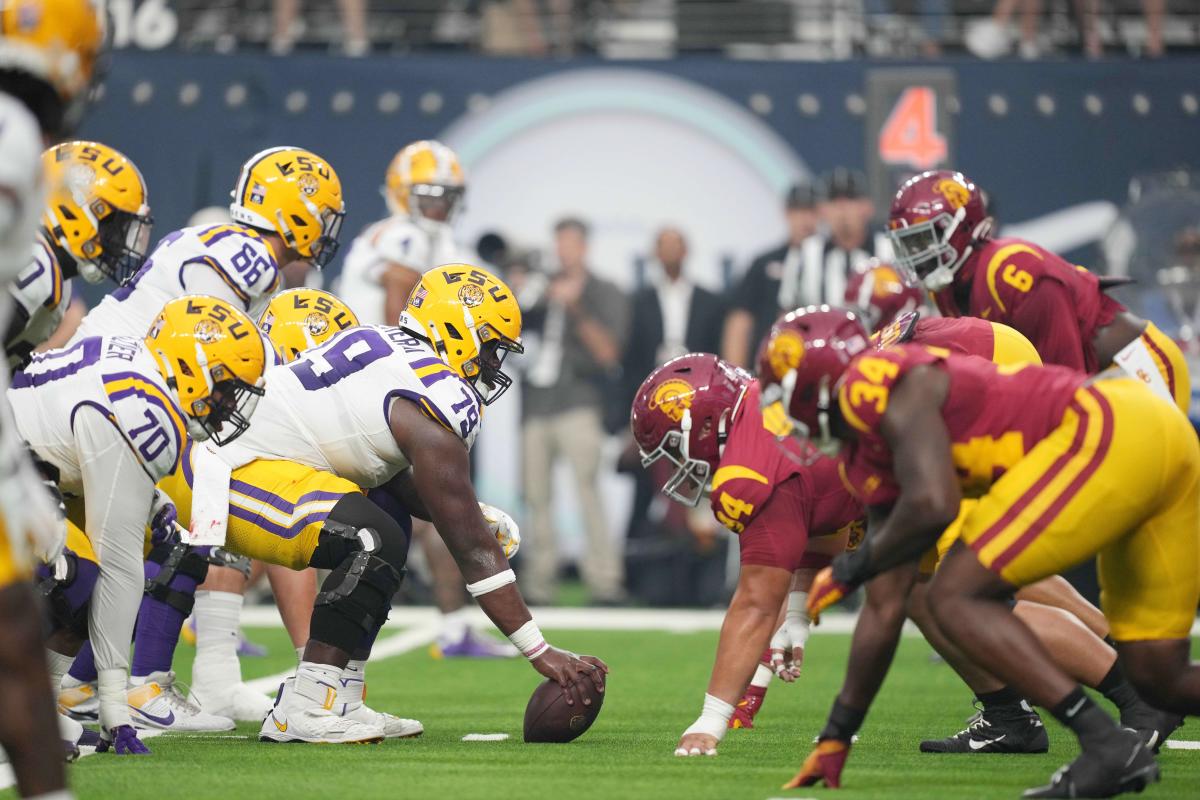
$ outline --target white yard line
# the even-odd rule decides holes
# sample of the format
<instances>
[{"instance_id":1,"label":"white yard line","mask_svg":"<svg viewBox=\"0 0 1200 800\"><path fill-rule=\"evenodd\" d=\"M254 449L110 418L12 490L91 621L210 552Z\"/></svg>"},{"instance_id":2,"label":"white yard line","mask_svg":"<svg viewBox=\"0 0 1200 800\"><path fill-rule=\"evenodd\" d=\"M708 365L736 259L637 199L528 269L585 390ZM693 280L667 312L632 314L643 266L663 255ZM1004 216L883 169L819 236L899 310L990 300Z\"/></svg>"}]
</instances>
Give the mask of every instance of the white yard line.
<instances>
[{"instance_id":1,"label":"white yard line","mask_svg":"<svg viewBox=\"0 0 1200 800\"><path fill-rule=\"evenodd\" d=\"M543 629L659 631L686 633L719 630L724 617L724 610L716 610L576 608L539 607L532 610L534 618ZM397 607L392 610L386 627L393 629L437 625L440 613L433 607ZM840 612L827 614L820 625L813 628L813 634L845 634L853 631L858 615ZM243 609L242 624L246 626L278 627L282 624L275 606L254 606ZM480 609L471 609L470 619L486 631L492 625ZM918 635L916 628L909 623L905 630L906 635ZM1200 636L1200 619L1192 628L1192 636Z\"/></svg>"},{"instance_id":2,"label":"white yard line","mask_svg":"<svg viewBox=\"0 0 1200 800\"><path fill-rule=\"evenodd\" d=\"M371 653L371 662L400 655L431 643L436 638L438 627L435 621L422 623L396 634L377 641ZM246 681L246 685L253 690L273 695L281 682L295 673L294 668L289 670L264 677ZM243 614L243 624L248 624Z\"/></svg>"}]
</instances>

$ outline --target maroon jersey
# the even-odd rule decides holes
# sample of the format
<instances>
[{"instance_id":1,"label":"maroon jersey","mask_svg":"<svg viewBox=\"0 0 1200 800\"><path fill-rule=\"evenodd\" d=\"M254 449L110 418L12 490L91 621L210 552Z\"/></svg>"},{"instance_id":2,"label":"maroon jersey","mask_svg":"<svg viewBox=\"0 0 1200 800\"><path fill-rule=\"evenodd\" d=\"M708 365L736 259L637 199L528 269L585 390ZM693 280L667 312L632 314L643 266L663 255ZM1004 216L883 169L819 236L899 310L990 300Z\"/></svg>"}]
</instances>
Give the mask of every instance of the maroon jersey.
<instances>
[{"instance_id":1,"label":"maroon jersey","mask_svg":"<svg viewBox=\"0 0 1200 800\"><path fill-rule=\"evenodd\" d=\"M893 502L900 492L894 476L891 449L879 428L893 389L912 368L932 364L950 375L949 392L940 409L951 440L952 456L965 497L978 497L985 493L994 481L1060 424L1064 411L1087 376L1067 368L1026 366L1000 367L981 358L935 353L920 345L900 345L889 349L861 354L851 364L838 384L838 404L844 420L859 433L843 454L847 484L868 506Z\"/></svg>"},{"instance_id":2,"label":"maroon jersey","mask_svg":"<svg viewBox=\"0 0 1200 800\"><path fill-rule=\"evenodd\" d=\"M802 467L798 461L800 447L791 441L781 442L763 427L759 386L756 380L751 384L735 414L721 459L712 479L711 503L714 514L720 522L739 535L741 563L796 570L800 565L809 537L833 534L862 518L862 506L847 490L839 478L837 461L823 458L811 467Z\"/></svg>"},{"instance_id":3,"label":"maroon jersey","mask_svg":"<svg viewBox=\"0 0 1200 800\"><path fill-rule=\"evenodd\" d=\"M969 280L965 308L956 297L957 286L935 294L938 307L945 316L967 315L1011 326L1026 336L1038 351L1044 363L1064 366L1092 374L1109 365L1099 363L1092 342L1098 328L1108 325L1124 307L1101 291L1098 277L1027 240L1005 238L988 241L979 248L962 268L962 276Z\"/></svg>"},{"instance_id":4,"label":"maroon jersey","mask_svg":"<svg viewBox=\"0 0 1200 800\"><path fill-rule=\"evenodd\" d=\"M874 334L871 339L881 349L904 343L912 343L941 348L960 355L972 355L992 360L994 352L995 335L992 323L975 317L921 317L915 311L898 318L895 322Z\"/></svg>"}]
</instances>

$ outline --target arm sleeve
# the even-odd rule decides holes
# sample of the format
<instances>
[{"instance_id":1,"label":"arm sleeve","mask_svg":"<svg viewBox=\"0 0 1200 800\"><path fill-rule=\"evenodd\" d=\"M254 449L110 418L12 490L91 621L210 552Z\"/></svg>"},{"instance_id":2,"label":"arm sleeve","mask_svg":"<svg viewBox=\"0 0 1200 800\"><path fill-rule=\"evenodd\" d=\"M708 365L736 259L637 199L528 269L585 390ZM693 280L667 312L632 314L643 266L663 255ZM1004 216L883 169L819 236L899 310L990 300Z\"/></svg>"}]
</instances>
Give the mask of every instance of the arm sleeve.
<instances>
[{"instance_id":1,"label":"arm sleeve","mask_svg":"<svg viewBox=\"0 0 1200 800\"><path fill-rule=\"evenodd\" d=\"M1014 308L1012 314L1012 324L1034 344L1045 364L1055 364L1086 372L1084 348L1074 306L1069 292L1064 286L1053 280L1041 280Z\"/></svg>"},{"instance_id":2,"label":"arm sleeve","mask_svg":"<svg viewBox=\"0 0 1200 800\"><path fill-rule=\"evenodd\" d=\"M154 495L154 485L116 426L97 411L84 407L77 413L74 429L81 467L86 519L86 531L98 557L100 572L91 600L89 618L90 636L99 673L111 675L113 670L128 674L129 648L143 591L143 548L145 527ZM106 697L101 694L101 724L108 729L130 722L125 696Z\"/></svg>"}]
</instances>

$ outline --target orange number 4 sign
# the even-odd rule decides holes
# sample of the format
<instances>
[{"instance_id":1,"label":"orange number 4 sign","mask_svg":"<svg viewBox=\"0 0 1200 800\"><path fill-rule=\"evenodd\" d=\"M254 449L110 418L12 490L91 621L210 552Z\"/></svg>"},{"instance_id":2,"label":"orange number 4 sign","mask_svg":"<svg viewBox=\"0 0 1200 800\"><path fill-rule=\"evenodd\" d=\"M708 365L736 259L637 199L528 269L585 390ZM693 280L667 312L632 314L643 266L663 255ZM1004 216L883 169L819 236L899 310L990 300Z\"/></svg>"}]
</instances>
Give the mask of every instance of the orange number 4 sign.
<instances>
[{"instance_id":1,"label":"orange number 4 sign","mask_svg":"<svg viewBox=\"0 0 1200 800\"><path fill-rule=\"evenodd\" d=\"M880 131L879 140L879 153L882 160L889 164L906 164L918 169L931 169L946 159L948 152L946 138L937 131L937 98L934 89L924 86L908 87L902 92Z\"/></svg>"}]
</instances>

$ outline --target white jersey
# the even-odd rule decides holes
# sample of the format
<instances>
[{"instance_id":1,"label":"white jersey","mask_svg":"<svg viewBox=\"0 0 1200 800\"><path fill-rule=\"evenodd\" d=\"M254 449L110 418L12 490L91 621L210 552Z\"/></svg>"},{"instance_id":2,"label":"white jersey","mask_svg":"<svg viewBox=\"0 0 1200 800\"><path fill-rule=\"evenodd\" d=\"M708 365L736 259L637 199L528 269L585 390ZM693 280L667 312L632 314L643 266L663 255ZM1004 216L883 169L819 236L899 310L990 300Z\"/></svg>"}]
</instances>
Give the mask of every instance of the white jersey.
<instances>
[{"instance_id":1,"label":"white jersey","mask_svg":"<svg viewBox=\"0 0 1200 800\"><path fill-rule=\"evenodd\" d=\"M164 237L130 281L113 292L85 316L71 343L90 336L113 335L143 337L166 302L188 294L203 294L217 297L248 313L255 320L280 284L281 273L271 248L255 230L233 223L195 226L178 230Z\"/></svg>"},{"instance_id":2,"label":"white jersey","mask_svg":"<svg viewBox=\"0 0 1200 800\"><path fill-rule=\"evenodd\" d=\"M29 265L31 249L44 206L42 180L41 157L43 146L39 124L24 104L9 95L0 94L0 282L6 283L12 280Z\"/></svg>"},{"instance_id":3,"label":"white jersey","mask_svg":"<svg viewBox=\"0 0 1200 800\"><path fill-rule=\"evenodd\" d=\"M382 276L390 264L398 264L423 274L437 266L458 261L459 255L450 225L427 221L419 225L406 215L396 215L372 224L355 238L344 262L337 294L355 313L363 324L396 324L397 320L384 320L386 292L382 284Z\"/></svg>"},{"instance_id":4,"label":"white jersey","mask_svg":"<svg viewBox=\"0 0 1200 800\"><path fill-rule=\"evenodd\" d=\"M15 368L25 361L32 350L46 341L58 327L71 301L71 282L65 278L53 248L39 237L34 246L33 260L7 288L15 307L13 311L25 320L23 330L6 344L10 368Z\"/></svg>"},{"instance_id":5,"label":"white jersey","mask_svg":"<svg viewBox=\"0 0 1200 800\"><path fill-rule=\"evenodd\" d=\"M259 459L292 461L335 474L366 489L381 485L410 464L396 442L389 425L390 404L400 399L415 403L422 412L460 437L469 449L475 441L482 407L475 390L437 356L429 344L396 327L362 326L344 330L291 363L270 368L265 375L266 392L258 404L250 428L236 440L216 450L218 456L233 469Z\"/></svg>"},{"instance_id":6,"label":"white jersey","mask_svg":"<svg viewBox=\"0 0 1200 800\"><path fill-rule=\"evenodd\" d=\"M184 417L139 337L90 337L68 347L35 355L29 367L14 376L8 394L20 433L38 455L60 471L59 487L68 494L82 494L81 464L76 441L78 424L115 426L152 480L156 482L174 470L187 437ZM76 411L88 406L104 415L86 414L76 419Z\"/></svg>"}]
</instances>

